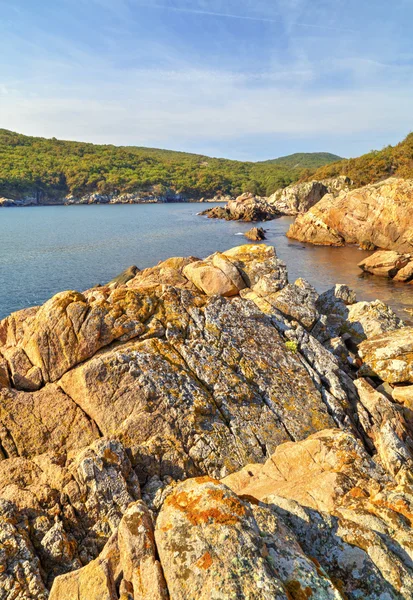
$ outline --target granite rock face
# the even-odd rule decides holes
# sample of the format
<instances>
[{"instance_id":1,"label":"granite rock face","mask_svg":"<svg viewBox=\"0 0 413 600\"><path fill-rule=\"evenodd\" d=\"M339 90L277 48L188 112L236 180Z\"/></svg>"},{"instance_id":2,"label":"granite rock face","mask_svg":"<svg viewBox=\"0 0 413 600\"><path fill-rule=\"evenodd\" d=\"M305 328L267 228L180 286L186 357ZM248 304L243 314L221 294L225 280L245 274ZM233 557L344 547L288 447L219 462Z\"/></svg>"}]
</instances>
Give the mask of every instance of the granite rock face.
<instances>
[{"instance_id":1,"label":"granite rock face","mask_svg":"<svg viewBox=\"0 0 413 600\"><path fill-rule=\"evenodd\" d=\"M365 272L378 276L387 277L402 282L410 282L413 278L413 254L404 254L394 251L379 251L360 262L358 266Z\"/></svg>"},{"instance_id":2,"label":"granite rock face","mask_svg":"<svg viewBox=\"0 0 413 600\"><path fill-rule=\"evenodd\" d=\"M402 253L410 253L413 249L413 225L411 216L413 207L413 187L411 181L395 178L390 179L348 192L342 192L336 197L330 194L325 196L305 214L299 216L287 233L288 237L313 244L330 245L358 244L364 247L396 250Z\"/></svg>"},{"instance_id":3,"label":"granite rock face","mask_svg":"<svg viewBox=\"0 0 413 600\"><path fill-rule=\"evenodd\" d=\"M211 208L201 213L211 218L217 218L229 220L252 221L266 221L274 219L282 215L296 215L304 213L316 204L327 194L337 195L341 191L348 191L353 183L349 178L343 176L323 181L312 181L293 184L277 191L269 197L256 196L250 193L245 193L235 199L230 199L225 206Z\"/></svg>"},{"instance_id":4,"label":"granite rock face","mask_svg":"<svg viewBox=\"0 0 413 600\"><path fill-rule=\"evenodd\" d=\"M203 258L171 258L150 269L131 271L107 285L80 292L69 291L58 294L42 306L20 311L0 322L0 600L136 600L256 598L384 599L411 598L412 441L411 394L412 332L381 302L357 302L353 291L341 284L321 295L303 278L289 284L286 267L270 246L249 244Z\"/></svg>"},{"instance_id":5,"label":"granite rock face","mask_svg":"<svg viewBox=\"0 0 413 600\"><path fill-rule=\"evenodd\" d=\"M294 216L298 214L304 213L322 199L329 191L328 187L323 182L317 181L313 181L291 185L276 192L268 197L268 203L281 214L290 215Z\"/></svg>"},{"instance_id":6,"label":"granite rock face","mask_svg":"<svg viewBox=\"0 0 413 600\"><path fill-rule=\"evenodd\" d=\"M253 195L249 193L245 193L233 200L229 200L227 204L223 207L215 207L202 212L201 215L205 215L209 218L218 218L228 220L236 220L249 222L254 221L266 221L274 219L282 214L271 204L267 200L267 198Z\"/></svg>"}]
</instances>

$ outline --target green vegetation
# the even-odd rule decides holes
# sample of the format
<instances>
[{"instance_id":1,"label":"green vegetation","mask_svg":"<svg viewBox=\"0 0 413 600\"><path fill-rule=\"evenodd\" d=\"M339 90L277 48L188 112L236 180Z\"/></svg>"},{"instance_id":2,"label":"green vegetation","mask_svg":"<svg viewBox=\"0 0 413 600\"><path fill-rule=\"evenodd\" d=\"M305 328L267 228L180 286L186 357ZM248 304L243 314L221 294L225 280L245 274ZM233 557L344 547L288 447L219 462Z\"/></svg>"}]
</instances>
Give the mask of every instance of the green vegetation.
<instances>
[{"instance_id":1,"label":"green vegetation","mask_svg":"<svg viewBox=\"0 0 413 600\"><path fill-rule=\"evenodd\" d=\"M259 164L274 164L291 169L316 169L324 165L325 165L342 160L342 157L337 155L325 152L319 152L317 153L297 153L262 162Z\"/></svg>"},{"instance_id":2,"label":"green vegetation","mask_svg":"<svg viewBox=\"0 0 413 600\"><path fill-rule=\"evenodd\" d=\"M295 341L286 341L285 344L286 348L291 352L293 353L297 353L298 349L298 343Z\"/></svg>"},{"instance_id":3,"label":"green vegetation","mask_svg":"<svg viewBox=\"0 0 413 600\"><path fill-rule=\"evenodd\" d=\"M315 172L306 175L305 178L320 179L342 175L346 175L352 179L357 187L373 183L394 175L406 178L413 178L413 133L410 133L403 141L395 146L388 146L379 151L373 151L357 158L342 160L320 168Z\"/></svg>"},{"instance_id":4,"label":"green vegetation","mask_svg":"<svg viewBox=\"0 0 413 600\"><path fill-rule=\"evenodd\" d=\"M177 193L189 198L211 197L218 193L237 195L246 191L262 195L268 195L309 174L308 169L315 169L332 156L327 153L294 155L262 163L243 162L227 160L180 152L138 147L122 147L31 137L0 129L0 196L19 198L25 195L35 195L44 201L52 201L70 194L77 196L92 192L105 193L127 193L137 191L151 191L160 196Z\"/></svg>"}]
</instances>

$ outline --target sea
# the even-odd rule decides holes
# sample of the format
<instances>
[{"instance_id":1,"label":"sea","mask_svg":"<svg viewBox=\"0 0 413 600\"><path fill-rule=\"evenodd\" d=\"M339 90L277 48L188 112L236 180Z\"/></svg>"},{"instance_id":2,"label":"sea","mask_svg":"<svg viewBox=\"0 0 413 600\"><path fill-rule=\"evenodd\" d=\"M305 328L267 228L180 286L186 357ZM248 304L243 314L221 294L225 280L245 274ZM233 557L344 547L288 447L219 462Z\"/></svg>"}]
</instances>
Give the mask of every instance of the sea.
<instances>
[{"instance_id":1,"label":"sea","mask_svg":"<svg viewBox=\"0 0 413 600\"><path fill-rule=\"evenodd\" d=\"M136 265L141 269L152 266L171 256L192 256L203 258L216 251L221 251L249 242L243 234L254 225L261 226L266 230L266 243L274 246L279 257L287 263L290 283L301 276L312 283L320 293L339 283L347 284L357 292L357 299L370 301L378 298L387 303L403 318L409 322L413 320L413 285L400 284L362 273L356 265L370 253L351 246L342 248L320 247L289 240L285 235L294 218L284 217L268 222L255 224L211 219L199 215L200 211L215 204L169 203L165 204L55 206L0 208L0 319L17 310L42 303L59 291L68 290L82 291L98 284L105 284L130 265Z\"/></svg>"}]
</instances>

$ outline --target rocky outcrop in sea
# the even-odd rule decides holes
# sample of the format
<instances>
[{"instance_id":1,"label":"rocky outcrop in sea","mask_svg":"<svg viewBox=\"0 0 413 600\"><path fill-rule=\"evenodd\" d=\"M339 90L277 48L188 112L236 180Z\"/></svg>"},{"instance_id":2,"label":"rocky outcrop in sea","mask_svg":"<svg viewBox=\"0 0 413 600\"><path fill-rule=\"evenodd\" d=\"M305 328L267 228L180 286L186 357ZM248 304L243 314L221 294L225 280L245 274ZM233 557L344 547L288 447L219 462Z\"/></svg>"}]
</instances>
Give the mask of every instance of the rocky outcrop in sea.
<instances>
[{"instance_id":1,"label":"rocky outcrop in sea","mask_svg":"<svg viewBox=\"0 0 413 600\"><path fill-rule=\"evenodd\" d=\"M293 216L304 213L317 203L327 194L336 195L344 190L349 190L353 184L348 177L342 176L337 178L320 181L313 181L294 184L277 191L269 197L262 197L249 193L243 194L235 199L229 200L225 207L215 207L200 213L211 218L219 218L229 220L252 221L266 221L274 219L282 215L288 215Z\"/></svg>"},{"instance_id":2,"label":"rocky outcrop in sea","mask_svg":"<svg viewBox=\"0 0 413 600\"><path fill-rule=\"evenodd\" d=\"M367 600L412 598L413 580L412 553L413 487L412 483L413 333L383 302L358 302L353 291L341 283L321 295L303 278L289 284L286 266L271 246L249 244L204 258L171 258L150 269L131 268L107 285L81 292L63 291L41 306L15 312L0 323L0 599L39 600L228 600L234 598L300 600L304 598Z\"/></svg>"},{"instance_id":3,"label":"rocky outcrop in sea","mask_svg":"<svg viewBox=\"0 0 413 600\"><path fill-rule=\"evenodd\" d=\"M412 181L398 178L389 178L381 182L348 192L342 192L337 196L327 195L306 213L299 215L287 234L290 238L321 245L332 245L357 244L367 249L395 250L402 253L413 253L413 188Z\"/></svg>"}]
</instances>

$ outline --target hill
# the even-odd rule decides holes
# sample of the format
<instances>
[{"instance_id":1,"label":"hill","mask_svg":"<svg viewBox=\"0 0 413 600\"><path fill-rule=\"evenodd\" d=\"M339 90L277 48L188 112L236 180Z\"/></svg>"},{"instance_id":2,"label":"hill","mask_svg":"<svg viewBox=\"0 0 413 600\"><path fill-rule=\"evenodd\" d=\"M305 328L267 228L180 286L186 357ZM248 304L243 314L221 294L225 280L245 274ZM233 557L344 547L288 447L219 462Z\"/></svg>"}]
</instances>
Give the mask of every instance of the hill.
<instances>
[{"instance_id":1,"label":"hill","mask_svg":"<svg viewBox=\"0 0 413 600\"><path fill-rule=\"evenodd\" d=\"M377 182L394 175L405 178L413 178L413 133L410 133L403 141L394 146L390 145L379 151L373 151L357 158L346 159L321 167L317 171L307 175L306 179L324 179L341 175L345 175L351 178L357 187Z\"/></svg>"},{"instance_id":2,"label":"hill","mask_svg":"<svg viewBox=\"0 0 413 600\"><path fill-rule=\"evenodd\" d=\"M94 192L105 194L114 193L127 193L137 191L153 191L161 196L181 194L185 198L197 199L203 196L213 196L217 193L236 195L246 191L262 195L268 195L308 174L305 170L310 163L290 157L282 157L279 161L264 163L243 162L159 149L138 147L122 147L26 136L0 128L0 196L17 199L33 193L41 201L56 201L70 194L78 196ZM302 154L293 156L305 157L309 155ZM321 166L319 161L314 167Z\"/></svg>"},{"instance_id":3,"label":"hill","mask_svg":"<svg viewBox=\"0 0 413 600\"><path fill-rule=\"evenodd\" d=\"M342 157L328 152L315 152L313 153L296 153L274 159L263 161L259 164L273 164L282 166L293 169L316 169L325 165L342 160Z\"/></svg>"}]
</instances>

